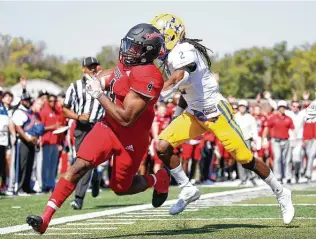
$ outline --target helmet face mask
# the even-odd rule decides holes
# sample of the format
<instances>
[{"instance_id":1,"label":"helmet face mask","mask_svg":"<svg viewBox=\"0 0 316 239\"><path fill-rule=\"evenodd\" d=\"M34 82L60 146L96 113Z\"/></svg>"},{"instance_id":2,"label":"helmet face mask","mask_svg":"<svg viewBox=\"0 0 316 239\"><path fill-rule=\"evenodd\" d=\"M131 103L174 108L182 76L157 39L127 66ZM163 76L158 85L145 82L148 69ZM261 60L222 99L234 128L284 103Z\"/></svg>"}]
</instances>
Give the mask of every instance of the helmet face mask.
<instances>
[{"instance_id":1,"label":"helmet face mask","mask_svg":"<svg viewBox=\"0 0 316 239\"><path fill-rule=\"evenodd\" d=\"M153 26L149 24L139 24L134 26L121 41L121 45L120 50L119 59L123 64L127 66L131 66L149 64L153 62L157 58L164 57L165 53L164 39L158 30Z\"/></svg>"},{"instance_id":2,"label":"helmet face mask","mask_svg":"<svg viewBox=\"0 0 316 239\"><path fill-rule=\"evenodd\" d=\"M137 65L141 62L146 60L142 59L142 55L145 53L145 48L143 45L136 42L127 38L123 38L121 41L120 56L126 65Z\"/></svg>"}]
</instances>

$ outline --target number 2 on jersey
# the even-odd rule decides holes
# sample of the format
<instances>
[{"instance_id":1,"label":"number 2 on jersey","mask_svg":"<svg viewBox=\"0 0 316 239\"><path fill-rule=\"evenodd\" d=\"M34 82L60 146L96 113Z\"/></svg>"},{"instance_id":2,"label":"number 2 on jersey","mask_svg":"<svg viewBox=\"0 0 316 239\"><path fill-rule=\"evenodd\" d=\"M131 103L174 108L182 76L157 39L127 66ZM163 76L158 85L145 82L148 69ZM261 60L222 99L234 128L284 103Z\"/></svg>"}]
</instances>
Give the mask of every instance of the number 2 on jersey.
<instances>
[{"instance_id":1,"label":"number 2 on jersey","mask_svg":"<svg viewBox=\"0 0 316 239\"><path fill-rule=\"evenodd\" d=\"M183 54L185 53L182 51L179 52L180 56L180 59L184 59L185 57Z\"/></svg>"},{"instance_id":2,"label":"number 2 on jersey","mask_svg":"<svg viewBox=\"0 0 316 239\"><path fill-rule=\"evenodd\" d=\"M112 79L110 83L110 90L108 94L109 97L114 104L116 97L116 96L114 92L114 85L116 81L115 79Z\"/></svg>"}]
</instances>

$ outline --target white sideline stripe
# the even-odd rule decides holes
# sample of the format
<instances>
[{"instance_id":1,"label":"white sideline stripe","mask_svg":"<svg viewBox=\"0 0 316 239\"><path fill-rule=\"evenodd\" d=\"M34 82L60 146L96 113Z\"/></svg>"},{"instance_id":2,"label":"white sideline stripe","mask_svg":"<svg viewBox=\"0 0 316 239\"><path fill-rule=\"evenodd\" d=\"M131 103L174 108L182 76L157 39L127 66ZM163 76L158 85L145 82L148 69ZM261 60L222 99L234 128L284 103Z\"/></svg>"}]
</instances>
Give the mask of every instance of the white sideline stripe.
<instances>
[{"instance_id":1,"label":"white sideline stripe","mask_svg":"<svg viewBox=\"0 0 316 239\"><path fill-rule=\"evenodd\" d=\"M87 225L118 225L122 224L123 225L128 225L136 223L134 222L91 222L93 223L89 222L84 222L86 223L67 223L66 225L84 226Z\"/></svg>"},{"instance_id":2,"label":"white sideline stripe","mask_svg":"<svg viewBox=\"0 0 316 239\"><path fill-rule=\"evenodd\" d=\"M54 230L58 231L58 230L62 231L67 230L74 230L72 231L81 230L115 230L118 228L116 227L92 227L94 228L86 227L80 227L82 228L76 227L78 228L70 227L62 227L58 228L52 227L54 228L49 228L48 231L49 233L49 231Z\"/></svg>"},{"instance_id":3,"label":"white sideline stripe","mask_svg":"<svg viewBox=\"0 0 316 239\"><path fill-rule=\"evenodd\" d=\"M49 225L55 225L64 224L68 222L72 222L100 217L118 214L123 213L136 211L148 209L153 209L153 206L150 204L145 204L141 205L131 206L126 207L107 210L101 211L82 214L77 215L69 216L53 219ZM229 195L239 193L244 193L258 191L269 188L267 186L258 186L260 187L234 190L222 192L210 193L201 195L200 199L207 199L216 197ZM26 223L21 225L12 226L8 227L0 228L0 235L30 230L31 228ZM173 200L169 200L164 203L165 206L172 205L176 203L177 199Z\"/></svg>"}]
</instances>

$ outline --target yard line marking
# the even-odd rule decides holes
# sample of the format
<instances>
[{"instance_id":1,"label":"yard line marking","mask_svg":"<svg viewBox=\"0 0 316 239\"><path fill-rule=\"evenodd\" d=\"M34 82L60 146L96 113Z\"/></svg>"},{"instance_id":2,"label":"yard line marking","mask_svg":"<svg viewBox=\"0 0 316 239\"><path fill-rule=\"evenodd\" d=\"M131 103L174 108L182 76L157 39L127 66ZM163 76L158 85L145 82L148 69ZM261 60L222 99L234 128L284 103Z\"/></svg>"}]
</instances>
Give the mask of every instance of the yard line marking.
<instances>
[{"instance_id":1,"label":"yard line marking","mask_svg":"<svg viewBox=\"0 0 316 239\"><path fill-rule=\"evenodd\" d=\"M108 217L112 218L147 218L148 216L153 217L171 217L172 215L167 214L165 215L123 215L111 216Z\"/></svg>"},{"instance_id":2,"label":"yard line marking","mask_svg":"<svg viewBox=\"0 0 316 239\"><path fill-rule=\"evenodd\" d=\"M279 204L231 204L229 205L224 205L227 206L233 207L238 206L236 207L240 206L242 207L257 206L279 206ZM296 204L295 203L292 205L297 206L316 206L316 204L310 204L306 203L298 204L300 203ZM220 204L219 206L221 206Z\"/></svg>"},{"instance_id":3,"label":"yard line marking","mask_svg":"<svg viewBox=\"0 0 316 239\"><path fill-rule=\"evenodd\" d=\"M59 236L64 235L66 236L71 235L88 235L92 233L85 233L81 232L77 233L79 232L75 232L73 233L46 233L40 236L53 236L53 235L57 236L61 235ZM38 234L34 233L18 233L13 235L28 236L38 236Z\"/></svg>"},{"instance_id":4,"label":"yard line marking","mask_svg":"<svg viewBox=\"0 0 316 239\"><path fill-rule=\"evenodd\" d=\"M136 222L112 222L114 223L107 222L109 223L105 222L86 222L88 223L84 222L86 223L67 223L66 225L82 226L87 225L113 225L126 224L124 225L129 224L133 224Z\"/></svg>"},{"instance_id":5,"label":"yard line marking","mask_svg":"<svg viewBox=\"0 0 316 239\"><path fill-rule=\"evenodd\" d=\"M163 213L165 212L151 213L153 212L145 212L139 211L141 212L133 212L125 213L125 215L153 215L160 216L169 215L169 213L167 212Z\"/></svg>"},{"instance_id":6,"label":"yard line marking","mask_svg":"<svg viewBox=\"0 0 316 239\"><path fill-rule=\"evenodd\" d=\"M102 220L114 220L127 221L131 220L142 221L210 221L215 220L213 221L236 220L243 220L247 221L252 220L282 220L282 218L281 217L277 218L278 217L270 218L253 218L249 217L245 218L235 217L237 218L231 217L227 217L229 218L132 218L117 218L99 219ZM316 217L295 217L294 220L316 220Z\"/></svg>"},{"instance_id":7,"label":"yard line marking","mask_svg":"<svg viewBox=\"0 0 316 239\"><path fill-rule=\"evenodd\" d=\"M72 231L81 230L115 230L118 228L116 227L107 227L109 228L100 227L102 228L98 227L93 228L85 227L78 228L70 227L59 227L61 228L51 227L53 228L49 228L48 231L48 232L52 230L57 230L55 231L61 230L59 231L68 230L74 230Z\"/></svg>"},{"instance_id":8,"label":"yard line marking","mask_svg":"<svg viewBox=\"0 0 316 239\"><path fill-rule=\"evenodd\" d=\"M102 218L100 219L90 219L85 221L90 222L102 222L112 220L110 218L106 218L106 220ZM136 221L131 221L128 223L132 224L136 223ZM72 223L68 223L65 225L74 224ZM118 225L120 222L117 222ZM124 223L126 222L122 222L120 223Z\"/></svg>"},{"instance_id":9,"label":"yard line marking","mask_svg":"<svg viewBox=\"0 0 316 239\"><path fill-rule=\"evenodd\" d=\"M122 213L130 212L148 209L153 209L153 206L150 204L145 204L141 205L131 206L119 208L106 210L102 211L88 213L70 216L63 217L54 219L51 221L50 225L55 225L64 224L68 222L72 222L100 217L119 214ZM201 195L200 199L207 199L217 197L244 193L251 192L259 191L265 189L269 189L269 186L258 186L260 187L234 190L222 192L212 193ZM0 235L30 230L32 228L26 224L12 226L8 227L0 228ZM169 200L164 203L165 206L169 206L174 204L178 201L176 200Z\"/></svg>"},{"instance_id":10,"label":"yard line marking","mask_svg":"<svg viewBox=\"0 0 316 239\"><path fill-rule=\"evenodd\" d=\"M211 206L188 206L185 208L192 209L207 209Z\"/></svg>"},{"instance_id":11,"label":"yard line marking","mask_svg":"<svg viewBox=\"0 0 316 239\"><path fill-rule=\"evenodd\" d=\"M158 209L150 210L146 209L148 210L141 210L144 212L169 212L169 209ZM186 208L185 211L187 212L200 211L198 209L194 209Z\"/></svg>"},{"instance_id":12,"label":"yard line marking","mask_svg":"<svg viewBox=\"0 0 316 239\"><path fill-rule=\"evenodd\" d=\"M316 197L316 194L297 194L295 195L293 196L295 197Z\"/></svg>"}]
</instances>

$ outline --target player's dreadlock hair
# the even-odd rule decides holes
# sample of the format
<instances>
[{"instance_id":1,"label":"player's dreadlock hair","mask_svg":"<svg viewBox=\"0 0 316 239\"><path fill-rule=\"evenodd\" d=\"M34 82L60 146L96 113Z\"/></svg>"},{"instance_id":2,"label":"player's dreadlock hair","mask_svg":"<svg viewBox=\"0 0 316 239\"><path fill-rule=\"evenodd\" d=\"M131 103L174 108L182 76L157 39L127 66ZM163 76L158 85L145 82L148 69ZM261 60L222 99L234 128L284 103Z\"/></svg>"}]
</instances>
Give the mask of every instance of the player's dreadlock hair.
<instances>
[{"instance_id":1,"label":"player's dreadlock hair","mask_svg":"<svg viewBox=\"0 0 316 239\"><path fill-rule=\"evenodd\" d=\"M208 67L210 68L212 63L207 51L211 51L212 53L214 52L210 49L199 43L200 42L204 40L200 39L193 39L187 38L184 36L181 41L181 43L186 42L193 45L205 58L207 62ZM160 65L158 65L159 70L162 72L164 77L167 78L171 75L170 71L167 65L167 57L164 59L163 59Z\"/></svg>"},{"instance_id":2,"label":"player's dreadlock hair","mask_svg":"<svg viewBox=\"0 0 316 239\"><path fill-rule=\"evenodd\" d=\"M208 50L212 52L212 53L214 52L210 49L199 43L200 42L204 40L200 39L193 39L187 38L184 36L181 42L186 42L193 45L205 58L207 61L207 63L210 69L211 65L211 60L207 52Z\"/></svg>"}]
</instances>

